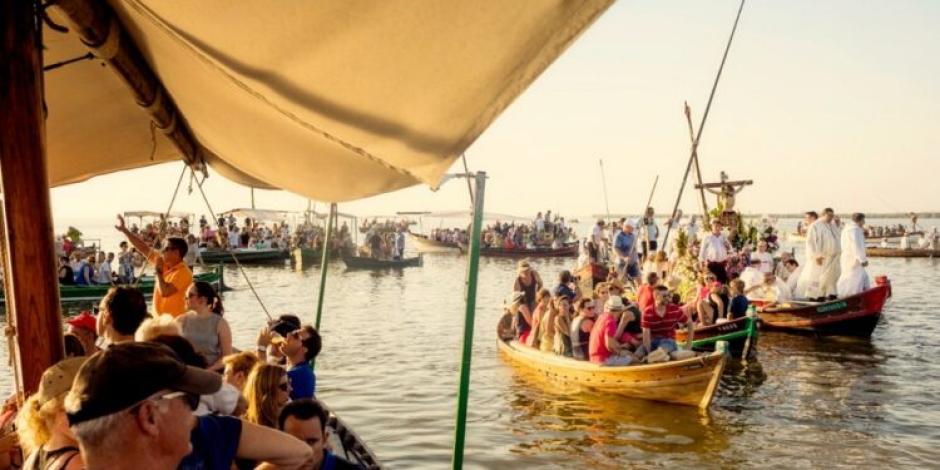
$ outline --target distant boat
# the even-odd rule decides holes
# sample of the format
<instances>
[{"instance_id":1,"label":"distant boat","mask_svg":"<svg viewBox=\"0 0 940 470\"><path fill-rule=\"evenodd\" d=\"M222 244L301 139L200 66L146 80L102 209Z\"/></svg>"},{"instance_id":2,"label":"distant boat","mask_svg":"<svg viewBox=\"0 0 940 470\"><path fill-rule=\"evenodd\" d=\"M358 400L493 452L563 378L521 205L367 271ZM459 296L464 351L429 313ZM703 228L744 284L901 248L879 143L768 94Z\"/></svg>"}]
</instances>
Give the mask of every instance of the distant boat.
<instances>
[{"instance_id":1,"label":"distant boat","mask_svg":"<svg viewBox=\"0 0 940 470\"><path fill-rule=\"evenodd\" d=\"M492 247L480 247L480 256L495 257L522 258L527 257L535 258L546 257L576 257L578 254L578 242L572 242L566 244L559 248L544 247L528 248L511 248L511 249ZM468 248L466 244L460 244L460 248L462 252L467 252Z\"/></svg>"},{"instance_id":2,"label":"distant boat","mask_svg":"<svg viewBox=\"0 0 940 470\"><path fill-rule=\"evenodd\" d=\"M199 256L206 264L229 263L235 263L233 256L237 258L238 262L242 264L270 264L283 263L289 256L288 250L277 248L260 249L252 248L240 248L232 250L212 249L206 249L204 248L199 250Z\"/></svg>"},{"instance_id":3,"label":"distant boat","mask_svg":"<svg viewBox=\"0 0 940 470\"><path fill-rule=\"evenodd\" d=\"M364 257L344 255L342 258L348 269L391 269L409 267L420 267L423 263L421 256L409 258L395 259L381 259L368 257Z\"/></svg>"},{"instance_id":4,"label":"distant boat","mask_svg":"<svg viewBox=\"0 0 940 470\"><path fill-rule=\"evenodd\" d=\"M445 242L434 240L426 235L408 232L409 237L416 250L421 253L436 253L451 252L455 253L460 252L460 247L458 243L454 242Z\"/></svg>"},{"instance_id":5,"label":"distant boat","mask_svg":"<svg viewBox=\"0 0 940 470\"><path fill-rule=\"evenodd\" d=\"M872 257L908 258L940 258L940 249L933 249L911 248L904 249L896 247L883 248L881 247L867 247L866 252L867 256Z\"/></svg>"},{"instance_id":6,"label":"distant boat","mask_svg":"<svg viewBox=\"0 0 940 470\"><path fill-rule=\"evenodd\" d=\"M113 285L59 285L60 301L64 303L73 302L96 301L101 299ZM218 292L225 289L221 267L217 267L208 272L194 275L194 281L204 281L213 285ZM152 294L154 289L155 281L152 276L144 276L136 286L140 291L146 295ZM5 293L0 288L0 303L5 303Z\"/></svg>"}]
</instances>

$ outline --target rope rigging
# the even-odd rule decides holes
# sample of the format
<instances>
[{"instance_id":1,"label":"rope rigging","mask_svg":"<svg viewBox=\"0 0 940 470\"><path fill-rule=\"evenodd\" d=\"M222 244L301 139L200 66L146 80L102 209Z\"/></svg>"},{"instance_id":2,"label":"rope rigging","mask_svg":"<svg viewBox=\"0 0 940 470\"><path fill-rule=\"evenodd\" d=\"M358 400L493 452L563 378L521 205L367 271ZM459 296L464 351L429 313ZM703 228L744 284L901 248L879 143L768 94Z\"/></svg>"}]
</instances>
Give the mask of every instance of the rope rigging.
<instances>
[{"instance_id":1,"label":"rope rigging","mask_svg":"<svg viewBox=\"0 0 940 470\"><path fill-rule=\"evenodd\" d=\"M269 311L257 292L246 272L235 253L229 248L224 249L230 254L238 270L242 275L245 280L247 285L265 314L269 320L273 320L273 318ZM207 197L203 187L204 178L201 180L195 176L195 171L191 168L187 166L193 174L193 179L196 181L199 192L202 197L213 221L218 221L216 214L211 205Z\"/></svg>"}]
</instances>

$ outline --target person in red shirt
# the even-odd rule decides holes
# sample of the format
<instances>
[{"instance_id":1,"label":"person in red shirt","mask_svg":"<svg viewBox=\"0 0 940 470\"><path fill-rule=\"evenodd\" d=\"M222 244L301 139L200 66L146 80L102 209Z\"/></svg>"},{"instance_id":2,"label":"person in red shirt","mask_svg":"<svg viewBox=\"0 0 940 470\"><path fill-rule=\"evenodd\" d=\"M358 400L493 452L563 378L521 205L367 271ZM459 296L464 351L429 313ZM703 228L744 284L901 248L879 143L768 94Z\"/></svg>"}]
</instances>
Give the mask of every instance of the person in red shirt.
<instances>
[{"instance_id":1,"label":"person in red shirt","mask_svg":"<svg viewBox=\"0 0 940 470\"><path fill-rule=\"evenodd\" d=\"M678 346L675 340L675 330L680 324L685 324L687 332L686 348L691 349L694 328L691 320L678 305L671 303L671 294L666 286L657 286L654 290L655 305L644 311L641 320L643 344L637 352L637 357L643 357L650 352L656 349L662 349L670 353L678 350Z\"/></svg>"},{"instance_id":2,"label":"person in red shirt","mask_svg":"<svg viewBox=\"0 0 940 470\"><path fill-rule=\"evenodd\" d=\"M646 282L639 287L637 294L637 304L639 305L641 312L645 312L650 307L654 306L654 289L659 283L659 275L655 272L651 272L646 274Z\"/></svg>"},{"instance_id":3,"label":"person in red shirt","mask_svg":"<svg viewBox=\"0 0 940 470\"><path fill-rule=\"evenodd\" d=\"M617 328L621 323L621 315L633 315L627 311L626 313L621 297L613 296L607 300L603 313L599 316L592 329L589 340L589 358L592 363L610 366L620 366L629 365L637 360L628 347L628 343L621 342L622 328Z\"/></svg>"}]
</instances>

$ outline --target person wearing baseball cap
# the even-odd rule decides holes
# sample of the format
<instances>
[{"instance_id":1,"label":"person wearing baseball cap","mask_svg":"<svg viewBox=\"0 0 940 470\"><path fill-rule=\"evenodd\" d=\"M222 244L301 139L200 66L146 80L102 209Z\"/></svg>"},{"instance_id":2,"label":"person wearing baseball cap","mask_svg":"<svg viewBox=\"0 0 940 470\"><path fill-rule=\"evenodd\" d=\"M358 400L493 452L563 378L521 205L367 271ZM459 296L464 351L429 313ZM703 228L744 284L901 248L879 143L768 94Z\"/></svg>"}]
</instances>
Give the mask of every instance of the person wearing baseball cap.
<instances>
[{"instance_id":1,"label":"person wearing baseball cap","mask_svg":"<svg viewBox=\"0 0 940 470\"><path fill-rule=\"evenodd\" d=\"M184 457L191 452L190 434L195 425L193 411L198 404L199 395L215 393L221 386L221 376L213 372L184 365L168 346L147 342L135 343L118 343L90 357L80 369L65 400L65 408L72 431L80 445L87 469L148 468L176 468Z\"/></svg>"},{"instance_id":2,"label":"person wearing baseball cap","mask_svg":"<svg viewBox=\"0 0 940 470\"><path fill-rule=\"evenodd\" d=\"M75 337L81 345L86 355L90 355L97 351L96 343L97 339L97 318L88 311L83 311L78 315L69 318L64 322L68 325L67 334Z\"/></svg>"}]
</instances>

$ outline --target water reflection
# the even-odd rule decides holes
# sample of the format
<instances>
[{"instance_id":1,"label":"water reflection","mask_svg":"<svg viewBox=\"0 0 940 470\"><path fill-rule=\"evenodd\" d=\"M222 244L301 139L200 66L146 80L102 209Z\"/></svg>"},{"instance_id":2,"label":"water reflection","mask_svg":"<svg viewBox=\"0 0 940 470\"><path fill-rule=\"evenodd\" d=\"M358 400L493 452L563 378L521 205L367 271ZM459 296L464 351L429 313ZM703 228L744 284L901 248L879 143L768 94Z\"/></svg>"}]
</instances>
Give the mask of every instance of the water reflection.
<instances>
[{"instance_id":1,"label":"water reflection","mask_svg":"<svg viewBox=\"0 0 940 470\"><path fill-rule=\"evenodd\" d=\"M720 452L728 447L728 436L717 427L711 426L713 420L709 413L698 408L651 402L591 391L560 383L547 382L539 374L513 365L511 378L503 398L509 403L512 413L508 421L511 430L518 440L513 451L523 455L537 455L554 454L553 459L567 460L574 456L589 461L592 465L615 466L619 463L645 461L660 453L697 453Z\"/></svg>"}]
</instances>

